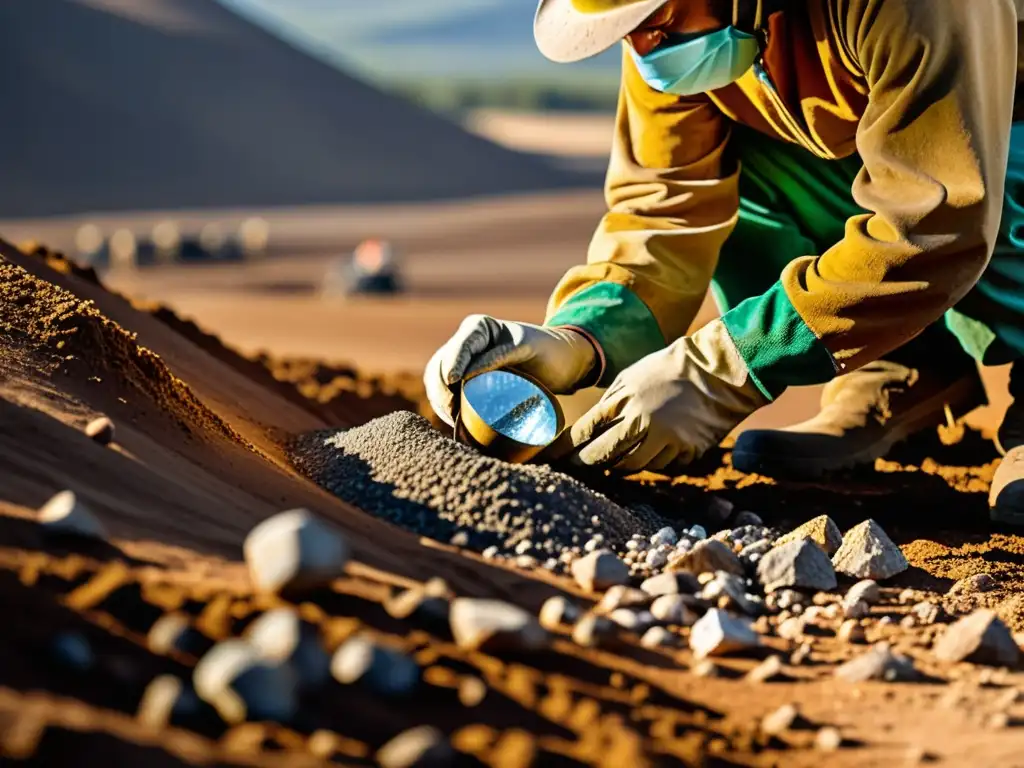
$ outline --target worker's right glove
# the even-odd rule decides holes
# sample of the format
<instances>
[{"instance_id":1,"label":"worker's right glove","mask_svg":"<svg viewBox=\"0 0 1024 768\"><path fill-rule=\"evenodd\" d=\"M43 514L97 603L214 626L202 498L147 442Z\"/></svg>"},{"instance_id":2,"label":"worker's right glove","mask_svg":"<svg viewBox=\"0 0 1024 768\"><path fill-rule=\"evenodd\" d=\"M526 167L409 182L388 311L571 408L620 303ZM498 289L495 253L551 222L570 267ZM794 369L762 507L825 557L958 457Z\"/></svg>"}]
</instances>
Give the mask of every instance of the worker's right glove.
<instances>
[{"instance_id":1,"label":"worker's right glove","mask_svg":"<svg viewBox=\"0 0 1024 768\"><path fill-rule=\"evenodd\" d=\"M596 347L581 332L565 327L548 327L505 321L482 315L471 315L465 319L451 339L433 355L424 373L424 381L428 398L436 414L449 425L454 425L455 385L468 375L503 368L514 368L535 378L555 394L567 394L576 390L598 362Z\"/></svg>"}]
</instances>

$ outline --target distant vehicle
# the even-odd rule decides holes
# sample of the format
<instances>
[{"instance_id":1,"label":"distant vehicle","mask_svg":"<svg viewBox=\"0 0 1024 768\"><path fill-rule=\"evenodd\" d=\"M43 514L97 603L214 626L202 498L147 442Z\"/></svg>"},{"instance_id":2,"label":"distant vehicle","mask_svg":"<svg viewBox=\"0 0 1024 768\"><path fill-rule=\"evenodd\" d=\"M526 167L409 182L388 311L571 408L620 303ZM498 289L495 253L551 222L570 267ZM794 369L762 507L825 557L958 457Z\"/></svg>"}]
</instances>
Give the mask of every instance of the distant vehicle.
<instances>
[{"instance_id":1,"label":"distant vehicle","mask_svg":"<svg viewBox=\"0 0 1024 768\"><path fill-rule=\"evenodd\" d=\"M322 294L326 297L367 294L390 294L399 293L402 289L398 273L398 267L394 247L387 241L376 239L369 239L360 243L350 256L342 256L331 262L322 284Z\"/></svg>"}]
</instances>

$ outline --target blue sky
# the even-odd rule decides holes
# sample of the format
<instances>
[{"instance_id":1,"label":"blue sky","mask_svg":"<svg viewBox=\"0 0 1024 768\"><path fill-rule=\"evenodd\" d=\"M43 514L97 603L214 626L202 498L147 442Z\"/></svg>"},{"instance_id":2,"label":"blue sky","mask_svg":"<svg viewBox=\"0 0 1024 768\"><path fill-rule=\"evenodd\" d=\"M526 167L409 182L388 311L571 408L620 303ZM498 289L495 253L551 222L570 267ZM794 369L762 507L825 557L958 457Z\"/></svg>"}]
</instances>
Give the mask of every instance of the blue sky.
<instances>
[{"instance_id":1,"label":"blue sky","mask_svg":"<svg viewBox=\"0 0 1024 768\"><path fill-rule=\"evenodd\" d=\"M221 0L221 2L275 28L282 34L372 78L385 79L430 76L454 76L475 79L498 76L540 76L566 79L588 77L614 82L619 63L616 53L579 65L552 65L535 50L532 37L533 0Z\"/></svg>"}]
</instances>

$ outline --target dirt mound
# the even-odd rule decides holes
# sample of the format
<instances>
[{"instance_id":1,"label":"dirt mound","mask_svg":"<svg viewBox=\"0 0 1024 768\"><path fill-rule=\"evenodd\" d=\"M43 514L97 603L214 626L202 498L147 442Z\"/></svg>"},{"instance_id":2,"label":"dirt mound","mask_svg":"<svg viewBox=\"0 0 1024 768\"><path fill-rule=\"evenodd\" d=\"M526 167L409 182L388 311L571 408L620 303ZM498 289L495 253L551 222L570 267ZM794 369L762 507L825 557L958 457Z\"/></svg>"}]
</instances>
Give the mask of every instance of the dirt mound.
<instances>
[{"instance_id":1,"label":"dirt mound","mask_svg":"<svg viewBox=\"0 0 1024 768\"><path fill-rule=\"evenodd\" d=\"M369 515L317 487L290 463L288 450L296 436L333 429L317 403L303 404L293 385L320 387L352 373L303 363L275 363L286 389L259 363L249 368L193 326L141 310L106 290L90 275L0 245L0 614L7 619L0 648L0 758L44 765L222 764L272 766L339 763L369 765L378 747L405 728L429 723L448 737L462 765L552 765L821 766L814 734L824 725L840 729L842 748L823 757L832 766L894 765L935 758L953 765L1004 765L1019 760L1021 705L1008 697L1024 684L1020 671L939 664L930 644L958 612L987 604L1021 628L1022 538L989 531L983 494L996 457L990 445L972 433L950 448L931 437L903 447L886 461L841 481L812 486L784 485L734 472L725 450L685 477L587 478L587 485L623 506L651 505L662 517L723 527L721 496L775 527L793 526L826 511L845 529L869 517L880 521L914 566L885 589L885 602L863 619L866 630L909 656L936 681L961 680L957 685L847 685L832 678L833 667L867 648L840 642L831 630L808 633L798 643L770 636L760 654L780 656L785 674L780 681L758 685L743 679L760 659L740 656L702 664L684 647L646 649L630 634L603 648L583 648L559 630L549 651L532 655L460 650L443 622L395 618L391 596L440 575L456 595L505 599L533 612L557 594L588 608L593 602L568 579L486 563L470 551L425 540ZM200 653L218 640L239 635L262 611L291 606L312 626L328 652L359 631L413 658L423 675L416 696L394 700L363 686L330 685L304 701L295 722L228 725L207 713L178 727L144 728L134 716L146 686L158 674L189 680ZM282 509L305 506L343 530L354 550L345 577L294 602L253 593L240 557L240 542L255 523ZM108 543L84 544L45 536L32 512L53 493L70 487L115 537ZM195 632L192 651L153 652L146 636L159 617L184 613ZM387 444L358 443L364 426L333 438L387 468ZM115 442L105 447L82 434L85 423L102 412L116 422ZM793 727L772 736L761 727L762 718L787 703L800 708ZM990 572L991 589L966 596L945 596L955 578ZM915 601L934 602L950 614L920 627L905 588ZM389 421L423 430L423 422L402 414Z\"/></svg>"},{"instance_id":2,"label":"dirt mound","mask_svg":"<svg viewBox=\"0 0 1024 768\"><path fill-rule=\"evenodd\" d=\"M295 446L295 464L326 489L363 510L429 538L446 542L459 535L466 547L481 552L493 546L503 555L521 554L544 560L572 552L580 556L587 541L599 535L605 547L624 553L626 541L636 533L647 538L664 525L656 514L623 508L571 478L544 466L518 466L483 456L435 430L425 419L408 413L395 413L355 429L304 436Z\"/></svg>"}]
</instances>

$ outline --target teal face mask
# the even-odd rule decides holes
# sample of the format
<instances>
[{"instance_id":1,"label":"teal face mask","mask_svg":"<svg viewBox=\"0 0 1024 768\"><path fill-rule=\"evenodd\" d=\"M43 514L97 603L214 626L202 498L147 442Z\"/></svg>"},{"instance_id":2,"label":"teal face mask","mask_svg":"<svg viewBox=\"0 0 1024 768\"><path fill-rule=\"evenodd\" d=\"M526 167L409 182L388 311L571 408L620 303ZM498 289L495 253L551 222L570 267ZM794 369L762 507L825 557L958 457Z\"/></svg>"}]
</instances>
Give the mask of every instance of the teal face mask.
<instances>
[{"instance_id":1,"label":"teal face mask","mask_svg":"<svg viewBox=\"0 0 1024 768\"><path fill-rule=\"evenodd\" d=\"M658 91L686 96L707 92L723 87L739 79L753 64L759 52L759 43L754 35L739 30L736 26L738 3L734 2L733 24L720 30L687 38L679 42L669 42L641 57L630 45L630 50L639 72L647 84ZM754 27L760 28L761 5L759 1Z\"/></svg>"}]
</instances>

